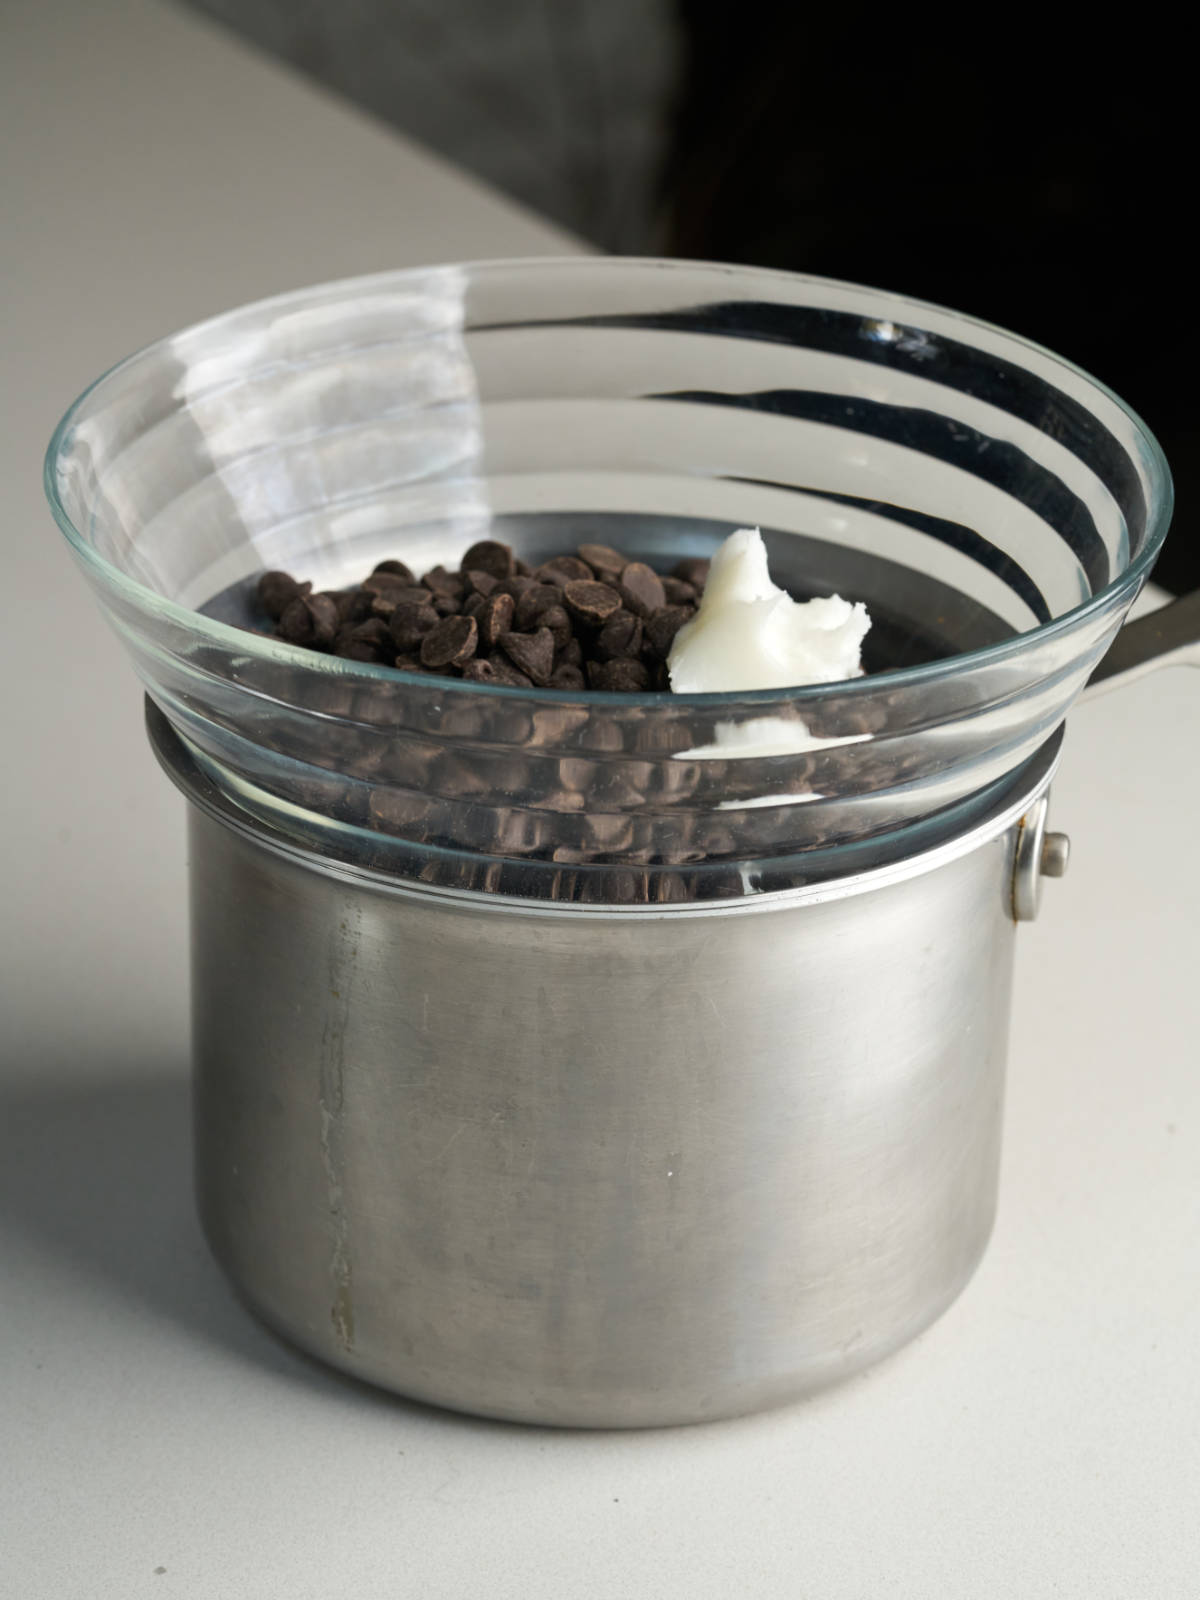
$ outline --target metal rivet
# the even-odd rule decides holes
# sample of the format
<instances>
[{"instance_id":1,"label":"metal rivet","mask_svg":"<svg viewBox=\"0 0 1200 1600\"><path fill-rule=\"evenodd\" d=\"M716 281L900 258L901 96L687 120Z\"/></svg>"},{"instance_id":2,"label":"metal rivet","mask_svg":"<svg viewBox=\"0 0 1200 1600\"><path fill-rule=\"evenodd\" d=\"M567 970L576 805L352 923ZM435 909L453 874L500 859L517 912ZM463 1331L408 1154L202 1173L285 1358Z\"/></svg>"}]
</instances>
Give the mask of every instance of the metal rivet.
<instances>
[{"instance_id":1,"label":"metal rivet","mask_svg":"<svg viewBox=\"0 0 1200 1600\"><path fill-rule=\"evenodd\" d=\"M1040 860L1040 870L1043 875L1052 878L1062 878L1066 873L1070 856L1070 839L1064 832L1047 832L1043 837Z\"/></svg>"},{"instance_id":2,"label":"metal rivet","mask_svg":"<svg viewBox=\"0 0 1200 1600\"><path fill-rule=\"evenodd\" d=\"M1070 847L1066 834L1047 831L1045 827L1048 805L1047 796L1041 796L1020 822L1015 846L1012 885L1012 914L1016 921L1033 921L1036 917L1040 902L1043 877L1061 878L1067 869Z\"/></svg>"}]
</instances>

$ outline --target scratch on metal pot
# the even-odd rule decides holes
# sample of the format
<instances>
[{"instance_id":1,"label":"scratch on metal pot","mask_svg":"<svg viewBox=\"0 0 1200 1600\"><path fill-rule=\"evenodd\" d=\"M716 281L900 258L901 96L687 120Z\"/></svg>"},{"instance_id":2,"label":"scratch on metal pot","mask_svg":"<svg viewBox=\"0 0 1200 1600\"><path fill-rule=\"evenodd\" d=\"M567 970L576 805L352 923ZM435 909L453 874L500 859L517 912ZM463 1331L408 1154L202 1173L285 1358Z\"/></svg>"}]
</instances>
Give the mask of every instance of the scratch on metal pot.
<instances>
[{"instance_id":1,"label":"scratch on metal pot","mask_svg":"<svg viewBox=\"0 0 1200 1600\"><path fill-rule=\"evenodd\" d=\"M354 1348L354 1322L352 1262L343 1183L343 1148L345 1038L356 975L361 936L361 909L348 905L330 944L327 1014L322 1040L319 1092L320 1142L332 1234L330 1274L333 1297L330 1310L331 1323L341 1348L348 1352Z\"/></svg>"}]
</instances>

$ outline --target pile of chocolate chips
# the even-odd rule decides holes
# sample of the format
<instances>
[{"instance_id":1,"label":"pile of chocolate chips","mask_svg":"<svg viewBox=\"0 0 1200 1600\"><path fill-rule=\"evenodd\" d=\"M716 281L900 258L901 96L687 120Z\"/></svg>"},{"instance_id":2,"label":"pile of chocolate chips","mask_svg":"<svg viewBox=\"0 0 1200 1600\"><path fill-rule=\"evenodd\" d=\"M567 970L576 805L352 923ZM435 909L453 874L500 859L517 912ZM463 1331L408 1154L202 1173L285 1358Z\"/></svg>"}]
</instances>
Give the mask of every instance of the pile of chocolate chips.
<instances>
[{"instance_id":1,"label":"pile of chocolate chips","mask_svg":"<svg viewBox=\"0 0 1200 1600\"><path fill-rule=\"evenodd\" d=\"M297 645L354 660L485 683L573 690L639 691L668 689L667 660L675 634L695 613L709 571L707 559L683 559L665 576L603 544L581 544L575 553L555 556L532 570L505 544L487 539L470 546L455 573L439 565L418 579L401 560L383 560L359 586L313 594L311 585L280 571L265 572L256 589L259 606L275 623L275 636Z\"/></svg>"}]
</instances>

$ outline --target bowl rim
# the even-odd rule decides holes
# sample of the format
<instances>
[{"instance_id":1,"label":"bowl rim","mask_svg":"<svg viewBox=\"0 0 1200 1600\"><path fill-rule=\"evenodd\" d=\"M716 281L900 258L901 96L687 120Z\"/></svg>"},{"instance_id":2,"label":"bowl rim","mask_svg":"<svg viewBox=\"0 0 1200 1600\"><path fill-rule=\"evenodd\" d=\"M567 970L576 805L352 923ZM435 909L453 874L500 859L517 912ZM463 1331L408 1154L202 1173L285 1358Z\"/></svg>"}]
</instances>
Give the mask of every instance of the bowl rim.
<instances>
[{"instance_id":1,"label":"bowl rim","mask_svg":"<svg viewBox=\"0 0 1200 1600\"><path fill-rule=\"evenodd\" d=\"M1072 631L1089 618L1132 602L1153 567L1169 529L1173 507L1173 480L1160 444L1138 413L1092 373L1044 346L989 321L927 300L846 280L744 264L674 258L578 255L479 259L400 268L320 282L247 302L187 325L131 352L100 374L72 401L52 433L43 462L43 488L54 519L84 567L139 611L153 613L234 654L307 669L341 681L446 689L507 700L611 706L658 706L714 712L780 705L811 705L832 695L860 697L882 687L891 693L1004 661ZM987 333L1074 376L1117 407L1144 447L1141 465L1150 487L1148 527L1143 549L1131 563L1093 595L1049 621L996 642L938 660L829 683L698 693L663 691L627 692L517 687L473 682L329 656L211 618L165 597L122 572L89 544L66 510L58 488L58 465L70 434L91 398L107 383L178 338L198 334L251 312L281 310L336 291L351 292L410 282L453 271L476 278L535 268L590 273L654 269L811 286L875 295L893 311L931 312L966 329Z\"/></svg>"}]
</instances>

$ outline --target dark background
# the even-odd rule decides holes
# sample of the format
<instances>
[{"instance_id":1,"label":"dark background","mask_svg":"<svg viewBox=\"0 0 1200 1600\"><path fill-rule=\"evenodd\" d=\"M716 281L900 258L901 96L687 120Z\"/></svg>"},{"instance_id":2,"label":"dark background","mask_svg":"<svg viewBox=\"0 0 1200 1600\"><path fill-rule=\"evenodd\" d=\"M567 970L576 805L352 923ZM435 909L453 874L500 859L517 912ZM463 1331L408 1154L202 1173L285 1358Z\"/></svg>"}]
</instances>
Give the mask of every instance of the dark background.
<instances>
[{"instance_id":1,"label":"dark background","mask_svg":"<svg viewBox=\"0 0 1200 1600\"><path fill-rule=\"evenodd\" d=\"M1098 376L1141 413L1164 447L1177 482L1177 517L1155 577L1176 592L1200 583L1196 449L1200 415L1192 376L1198 353L1189 222L1194 191L1190 76L1183 33L1127 12L1119 26L1094 11L958 13L956 26L927 26L906 11L883 14L764 0L196 0L202 9L604 249L719 259L802 270L897 290L977 315L1038 341Z\"/></svg>"}]
</instances>

